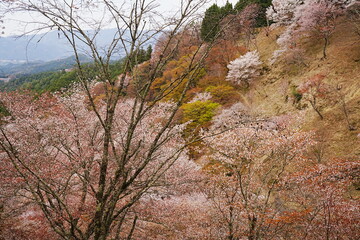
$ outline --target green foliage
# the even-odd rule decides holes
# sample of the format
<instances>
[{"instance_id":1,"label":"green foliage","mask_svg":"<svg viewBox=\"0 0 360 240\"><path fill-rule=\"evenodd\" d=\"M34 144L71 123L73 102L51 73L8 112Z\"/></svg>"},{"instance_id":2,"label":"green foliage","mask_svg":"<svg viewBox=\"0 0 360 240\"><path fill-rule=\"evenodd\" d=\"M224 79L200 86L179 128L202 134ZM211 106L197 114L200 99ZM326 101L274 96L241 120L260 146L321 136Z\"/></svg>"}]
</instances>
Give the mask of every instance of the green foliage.
<instances>
[{"instance_id":1,"label":"green foliage","mask_svg":"<svg viewBox=\"0 0 360 240\"><path fill-rule=\"evenodd\" d=\"M232 5L232 4L227 1L227 3L222 7L217 6L219 5L214 4L206 10L204 18L202 22L201 29L201 35L202 39L208 42L212 41L220 30L220 21L225 17L230 14L231 14L235 13L234 9Z\"/></svg>"},{"instance_id":2,"label":"green foliage","mask_svg":"<svg viewBox=\"0 0 360 240\"><path fill-rule=\"evenodd\" d=\"M203 40L208 42L212 41L217 34L220 30L220 23L223 18L230 14L234 14L241 11L250 4L258 4L261 10L257 19L257 26L259 27L267 25L266 14L266 10L271 4L271 0L239 0L233 8L231 3L227 2L224 7L219 7L218 5L214 4L205 11L205 15L202 22L201 29L201 36Z\"/></svg>"},{"instance_id":3,"label":"green foliage","mask_svg":"<svg viewBox=\"0 0 360 240\"><path fill-rule=\"evenodd\" d=\"M44 72L51 72L60 71L64 69L69 69L73 68L76 63L75 55L67 58L52 61L44 62L37 61L29 62L21 64L7 64L0 67L0 72L6 77L10 75L30 74L34 74ZM81 63L86 63L91 62L91 58L90 58L83 54L79 54L79 59Z\"/></svg>"},{"instance_id":4,"label":"green foliage","mask_svg":"<svg viewBox=\"0 0 360 240\"><path fill-rule=\"evenodd\" d=\"M254 0L240 0L235 4L234 9L238 11L239 11L243 10L246 6L254 2Z\"/></svg>"},{"instance_id":5,"label":"green foliage","mask_svg":"<svg viewBox=\"0 0 360 240\"><path fill-rule=\"evenodd\" d=\"M224 17L230 14L236 13L235 12L235 11L232 4L227 1L228 2L224 5L226 6L221 7L220 10L222 17Z\"/></svg>"},{"instance_id":6,"label":"green foliage","mask_svg":"<svg viewBox=\"0 0 360 240\"><path fill-rule=\"evenodd\" d=\"M9 112L3 104L3 103L0 102L0 117L5 116L10 116L10 113Z\"/></svg>"},{"instance_id":7,"label":"green foliage","mask_svg":"<svg viewBox=\"0 0 360 240\"><path fill-rule=\"evenodd\" d=\"M198 101L194 102L185 104L181 107L183 111L183 122L192 121L189 125L190 128L205 124L206 123L210 121L215 114L215 110L221 105L219 104L211 101L207 101L203 102L201 101Z\"/></svg>"},{"instance_id":8,"label":"green foliage","mask_svg":"<svg viewBox=\"0 0 360 240\"><path fill-rule=\"evenodd\" d=\"M247 5L252 4L257 4L263 9L266 11L266 7L267 9L271 4L272 0L240 0L235 4L234 9L237 9L235 10L240 11L244 9Z\"/></svg>"},{"instance_id":9,"label":"green foliage","mask_svg":"<svg viewBox=\"0 0 360 240\"><path fill-rule=\"evenodd\" d=\"M291 93L294 98L294 104L295 104L299 103L302 98L302 94L297 90L297 86L291 86Z\"/></svg>"},{"instance_id":10,"label":"green foliage","mask_svg":"<svg viewBox=\"0 0 360 240\"><path fill-rule=\"evenodd\" d=\"M219 32L220 28L219 24L223 14L222 13L221 9L218 5L214 4L212 6L205 11L205 15L202 22L201 27L201 38L205 41L209 42L213 40L217 33Z\"/></svg>"},{"instance_id":11,"label":"green foliage","mask_svg":"<svg viewBox=\"0 0 360 240\"><path fill-rule=\"evenodd\" d=\"M74 72L68 72L62 71L60 72L46 72L34 74L26 74L19 77L1 85L0 90L5 91L13 91L17 89L29 89L33 90L37 92L52 91L60 90L61 87L65 87L70 83L76 81L76 76L74 76Z\"/></svg>"},{"instance_id":12,"label":"green foliage","mask_svg":"<svg viewBox=\"0 0 360 240\"><path fill-rule=\"evenodd\" d=\"M135 65L140 64L144 62L149 60L151 57L152 52L152 48L150 44L146 50L142 49L144 48L137 49L137 51L135 51L135 55L129 58L131 59L130 61L133 68Z\"/></svg>"},{"instance_id":13,"label":"green foliage","mask_svg":"<svg viewBox=\"0 0 360 240\"><path fill-rule=\"evenodd\" d=\"M150 60L151 58L152 52L153 50L151 45L149 45L146 51L146 60Z\"/></svg>"},{"instance_id":14,"label":"green foliage","mask_svg":"<svg viewBox=\"0 0 360 240\"><path fill-rule=\"evenodd\" d=\"M124 61L122 58L122 60L114 62L110 64L109 63L110 78L113 79L115 78L124 72Z\"/></svg>"},{"instance_id":15,"label":"green foliage","mask_svg":"<svg viewBox=\"0 0 360 240\"><path fill-rule=\"evenodd\" d=\"M54 92L68 89L70 86L79 81L78 70L73 70L68 72L64 71L50 72L46 72L35 74L27 74L23 75L4 84L0 85L0 91L13 91L19 89L26 89L38 93L50 92ZM82 64L83 75L84 74L83 78L87 79L92 80L99 76L99 72L96 67L92 64ZM123 72L123 66L124 62L122 60L110 64L109 66L110 78L114 79Z\"/></svg>"},{"instance_id":16,"label":"green foliage","mask_svg":"<svg viewBox=\"0 0 360 240\"><path fill-rule=\"evenodd\" d=\"M19 89L28 89L40 93L48 91L51 92L58 91L64 88L68 88L72 84L78 80L77 72L74 70L68 72L64 71L49 72L45 72L33 74L25 74L21 75L14 79L0 85L0 91L13 91ZM83 67L85 69L88 76L85 77L89 78L93 78L96 76L96 72L94 68L91 64L84 64Z\"/></svg>"},{"instance_id":17,"label":"green foliage","mask_svg":"<svg viewBox=\"0 0 360 240\"><path fill-rule=\"evenodd\" d=\"M0 91L13 91L19 89L28 89L38 93L59 91L63 89L66 89L74 83L79 81L76 69L68 72L64 71L49 72L45 72L33 74L24 74L6 83L0 81ZM84 74L85 74L84 78L91 80L98 76L99 72L96 67L92 64L83 64L82 66ZM110 77L113 79L119 75L123 72L123 67L124 61L120 60L112 63L109 65ZM149 50L147 51L143 51L145 57L143 59L148 55Z\"/></svg>"},{"instance_id":18,"label":"green foliage","mask_svg":"<svg viewBox=\"0 0 360 240\"><path fill-rule=\"evenodd\" d=\"M66 88L73 83L77 81L77 76L75 71L67 72L64 71L60 72L50 72L41 74L37 74L26 76L21 77L21 79L25 79L30 82L25 83L21 88L23 88L35 91L40 93L49 91L50 92L58 91L64 88Z\"/></svg>"}]
</instances>

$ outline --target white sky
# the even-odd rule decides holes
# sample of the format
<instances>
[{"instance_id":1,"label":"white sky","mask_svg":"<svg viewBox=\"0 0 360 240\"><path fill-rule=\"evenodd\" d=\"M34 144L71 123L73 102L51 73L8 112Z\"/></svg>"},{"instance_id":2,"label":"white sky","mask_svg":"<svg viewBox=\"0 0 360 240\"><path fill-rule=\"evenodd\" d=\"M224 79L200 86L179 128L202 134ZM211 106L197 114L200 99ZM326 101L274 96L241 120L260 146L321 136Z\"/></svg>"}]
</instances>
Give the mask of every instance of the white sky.
<instances>
[{"instance_id":1,"label":"white sky","mask_svg":"<svg viewBox=\"0 0 360 240\"><path fill-rule=\"evenodd\" d=\"M33 17L28 14L22 13L24 14L16 13L18 14L7 15L4 21L3 25L5 26L4 33L2 36L8 36L21 34L25 32L25 29L29 30L29 28L26 23L27 22L31 21ZM169 13L174 12L176 12L177 8L180 4L180 0L157 0L158 4L160 5L158 9L159 11L164 13L169 12ZM226 0L209 0L208 6L212 5L210 4L216 3L220 6L221 6L225 5L226 1ZM228 0L228 1L234 5L238 0Z\"/></svg>"},{"instance_id":2,"label":"white sky","mask_svg":"<svg viewBox=\"0 0 360 240\"><path fill-rule=\"evenodd\" d=\"M173 9L175 8L176 10L176 6L178 6L180 1L178 0L158 0L159 4L160 2L160 7L165 10ZM220 6L221 6L225 5L226 1L226 0L209 0L209 4L207 5L213 5L211 4L215 3ZM236 2L238 2L238 0L228 0L228 1L234 5L235 5Z\"/></svg>"}]
</instances>

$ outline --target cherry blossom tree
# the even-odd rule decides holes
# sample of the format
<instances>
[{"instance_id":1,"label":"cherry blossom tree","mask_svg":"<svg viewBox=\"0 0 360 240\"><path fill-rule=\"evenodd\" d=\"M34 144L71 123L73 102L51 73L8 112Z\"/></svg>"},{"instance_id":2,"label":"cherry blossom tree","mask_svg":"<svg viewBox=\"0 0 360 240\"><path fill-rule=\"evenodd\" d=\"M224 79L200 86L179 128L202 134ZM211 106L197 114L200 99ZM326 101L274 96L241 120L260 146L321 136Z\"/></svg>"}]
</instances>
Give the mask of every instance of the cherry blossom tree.
<instances>
[{"instance_id":1,"label":"cherry blossom tree","mask_svg":"<svg viewBox=\"0 0 360 240\"><path fill-rule=\"evenodd\" d=\"M226 25L222 33L222 37L227 40L235 41L242 37L245 41L247 49L251 44L256 32L257 22L258 17L261 13L261 7L257 4L253 3L248 5L242 10L235 14L231 14L227 16L220 22L220 26L222 25ZM231 20L229 25L227 23Z\"/></svg>"},{"instance_id":2,"label":"cherry blossom tree","mask_svg":"<svg viewBox=\"0 0 360 240\"><path fill-rule=\"evenodd\" d=\"M255 121L249 122L240 117L239 124L235 124L229 130L217 135L213 138L204 140L212 153L208 156L209 160L205 168L209 176L208 186L204 190L212 202L215 209L218 213L218 221L222 223L222 239L255 239L272 238L269 222L278 215L282 207L278 193L278 183L282 181L287 174L289 166L294 167L301 164L303 151L309 146L313 144L311 134L303 133L288 127L284 122L289 123L289 119L285 120L279 118L272 121ZM214 127L212 131L218 131L218 127Z\"/></svg>"},{"instance_id":3,"label":"cherry blossom tree","mask_svg":"<svg viewBox=\"0 0 360 240\"><path fill-rule=\"evenodd\" d=\"M268 8L267 13L268 19L287 26L284 32L280 36L277 41L280 49L274 52L274 54L272 62L275 62L276 58L284 52L297 48L297 43L299 40L299 36L307 35L314 38L323 39L324 43L322 51L323 55L322 59L326 59L327 55L326 51L329 44L330 38L334 31L337 23L336 19L345 12L344 10L349 1L329 1L321 0L317 1L307 0L303 1L291 0L280 0L278 1L274 0L272 6Z\"/></svg>"},{"instance_id":4,"label":"cherry blossom tree","mask_svg":"<svg viewBox=\"0 0 360 240\"><path fill-rule=\"evenodd\" d=\"M302 4L304 2L301 0L273 0L271 5L266 11L266 13L268 20L272 21L281 25L288 25L292 23L294 18L294 14L298 6Z\"/></svg>"},{"instance_id":5,"label":"cherry blossom tree","mask_svg":"<svg viewBox=\"0 0 360 240\"><path fill-rule=\"evenodd\" d=\"M2 161L7 162L6 166L13 164L11 171L25 186L18 192L27 199L23 204L38 204L42 212L38 209L36 214L44 215L49 222L51 229L63 237L74 236L80 239L84 239L94 234L94 215L96 217L99 187L97 177L101 170L102 145L105 132L95 114L92 110L84 94L74 93L68 97L42 97L34 102L30 96L19 95L10 93L1 95L1 100L7 107L11 115L1 127L1 135ZM108 203L105 209L113 212L112 216L115 226L109 227L107 235L117 238L129 234L131 227L127 226L129 219L133 218L134 226L138 216L131 210L141 197L166 194L166 188L172 185L182 185L180 178L186 176L194 176L188 171L194 171L195 167L187 158L186 153L182 151L184 144L181 138L181 133L184 127L175 125L164 129L172 112L173 104L162 103L152 107L139 121L139 126L134 129L132 140L135 143L127 147L126 142L128 138L127 129L132 117L131 111L136 111L141 106L133 99L125 99L115 108L114 123L111 133L112 140L109 149L108 174L110 175L106 180L107 186L105 193ZM98 104L98 113L102 116L106 114L106 106L103 102ZM35 214L33 210L27 210L22 215ZM164 131L164 135L159 136L159 131ZM129 157L123 158L127 151ZM157 138L159 143L153 144Z\"/></svg>"},{"instance_id":6,"label":"cherry blossom tree","mask_svg":"<svg viewBox=\"0 0 360 240\"><path fill-rule=\"evenodd\" d=\"M360 38L360 2L355 0L353 1L352 1L346 6L346 10L348 14L348 16L352 23L355 28L356 35L357 34Z\"/></svg>"},{"instance_id":7,"label":"cherry blossom tree","mask_svg":"<svg viewBox=\"0 0 360 240\"><path fill-rule=\"evenodd\" d=\"M91 2L77 1L45 1L37 2L21 0L14 5L13 11L24 11L40 14L38 29L31 31L57 29L72 47L77 61L76 70L80 85L72 91L53 96L41 96L35 100L29 95L1 93L1 101L10 115L2 119L0 131L1 160L12 166L12 173L23 182L20 193L26 203L31 202L39 211L52 232L64 239L129 239L133 236L140 218L139 214L135 211L135 206L150 194L152 188L170 184L166 180L170 177L166 173L178 160L187 159L184 149L187 143L180 136L184 126L175 124L175 118L186 92L198 76L203 61L212 45L200 43L188 56L186 68L174 78L169 86L155 93L150 92L152 85L157 77L162 74L165 66L177 53L177 37L185 27L196 18L196 14L205 1L182 1L178 12L168 21L160 21L166 17L156 11L156 5L154 1L137 0L130 3L126 1L119 5L108 1ZM149 68L145 78L136 71L137 54L146 41L162 33L166 35L156 58L151 60ZM113 39L105 47L97 45L99 31L110 22L115 23L117 29ZM83 49L93 60L93 68L96 73L97 91L93 90L95 84L79 60L79 56ZM109 64L115 54L120 52L126 55L124 62L120 66L122 75L114 77ZM170 104L162 101L169 95L180 87L182 87L175 102ZM84 15L103 9L103 18L96 19L97 14L92 14L87 19ZM153 21L156 15L159 21ZM86 31L87 27L93 31Z\"/></svg>"},{"instance_id":8,"label":"cherry blossom tree","mask_svg":"<svg viewBox=\"0 0 360 240\"><path fill-rule=\"evenodd\" d=\"M247 48L248 47L249 49L251 41L256 38L255 37L256 32L257 20L258 17L261 13L261 7L257 4L248 4L240 13L240 24L242 28L242 29L241 33L245 40ZM256 41L254 44L256 48Z\"/></svg>"},{"instance_id":9,"label":"cherry blossom tree","mask_svg":"<svg viewBox=\"0 0 360 240\"><path fill-rule=\"evenodd\" d=\"M345 13L345 9L349 6L351 6L353 1L343 0L331 0L327 1L323 0L316 1L308 0L303 1L291 0L274 0L272 6L268 8L267 13L268 19L275 22L275 25L285 25L286 27L284 31L277 40L277 42L280 48L274 52L271 61L272 65L277 59L277 58L285 52L290 52L292 51L296 58L301 57L301 56L295 54L300 50L299 44L303 40L299 37L306 35L318 39L324 40L324 43L322 51L322 59L327 58L327 48L330 42L330 38L335 30L338 21L337 18Z\"/></svg>"},{"instance_id":10,"label":"cherry blossom tree","mask_svg":"<svg viewBox=\"0 0 360 240\"><path fill-rule=\"evenodd\" d=\"M259 53L257 51L253 51L245 54L246 55L241 56L233 61L230 62L228 66L229 71L226 78L227 81L230 81L236 84L240 84L245 83L248 87L250 82L256 77L260 75L260 72L262 63L260 59Z\"/></svg>"},{"instance_id":11,"label":"cherry blossom tree","mask_svg":"<svg viewBox=\"0 0 360 240\"><path fill-rule=\"evenodd\" d=\"M297 9L297 21L300 28L297 30L300 32L307 32L311 34L311 36L324 40L323 51L323 58L324 60L327 56L326 50L329 43L330 38L336 27L336 21L337 17L344 13L343 9L338 5L330 1L307 1Z\"/></svg>"}]
</instances>

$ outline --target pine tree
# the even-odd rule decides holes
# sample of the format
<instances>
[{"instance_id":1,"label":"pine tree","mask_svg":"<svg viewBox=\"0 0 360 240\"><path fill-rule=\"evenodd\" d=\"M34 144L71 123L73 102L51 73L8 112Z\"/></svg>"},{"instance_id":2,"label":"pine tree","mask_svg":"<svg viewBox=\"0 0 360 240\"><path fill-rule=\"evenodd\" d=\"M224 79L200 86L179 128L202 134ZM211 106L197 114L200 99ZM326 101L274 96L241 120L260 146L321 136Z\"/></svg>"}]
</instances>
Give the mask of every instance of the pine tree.
<instances>
[{"instance_id":1,"label":"pine tree","mask_svg":"<svg viewBox=\"0 0 360 240\"><path fill-rule=\"evenodd\" d=\"M238 11L239 11L243 10L246 6L252 3L254 3L255 0L240 0L235 4L234 9Z\"/></svg>"},{"instance_id":2,"label":"pine tree","mask_svg":"<svg viewBox=\"0 0 360 240\"><path fill-rule=\"evenodd\" d=\"M214 4L211 7L206 10L204 18L202 22L201 29L201 38L204 40L209 42L209 41L213 40L216 35L219 31L220 27L219 28L219 23L221 19L222 15L221 9L218 5Z\"/></svg>"},{"instance_id":3,"label":"pine tree","mask_svg":"<svg viewBox=\"0 0 360 240\"><path fill-rule=\"evenodd\" d=\"M227 1L225 5L226 6L221 7L220 12L221 10L222 17L224 17L230 14L233 14L234 13L234 9L232 4Z\"/></svg>"},{"instance_id":4,"label":"pine tree","mask_svg":"<svg viewBox=\"0 0 360 240\"><path fill-rule=\"evenodd\" d=\"M151 59L152 53L153 49L152 51L152 47L150 44L147 48L146 53L146 60L147 60Z\"/></svg>"}]
</instances>

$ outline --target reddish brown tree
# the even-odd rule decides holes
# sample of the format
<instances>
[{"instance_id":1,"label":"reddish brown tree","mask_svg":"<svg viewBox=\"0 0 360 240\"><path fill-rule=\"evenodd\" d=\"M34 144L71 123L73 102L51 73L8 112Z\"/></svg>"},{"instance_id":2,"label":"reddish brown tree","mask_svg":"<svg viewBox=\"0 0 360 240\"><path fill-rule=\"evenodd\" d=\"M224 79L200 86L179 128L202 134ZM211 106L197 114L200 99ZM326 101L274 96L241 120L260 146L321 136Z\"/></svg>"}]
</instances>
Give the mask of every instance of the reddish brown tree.
<instances>
[{"instance_id":1,"label":"reddish brown tree","mask_svg":"<svg viewBox=\"0 0 360 240\"><path fill-rule=\"evenodd\" d=\"M319 101L327 98L329 93L330 93L330 89L328 85L323 82L326 76L321 74L317 74L310 78L308 80L298 87L298 92L304 95L301 97L308 102L309 102L312 107L319 116L321 120L324 118L321 112L321 105Z\"/></svg>"},{"instance_id":2,"label":"reddish brown tree","mask_svg":"<svg viewBox=\"0 0 360 240\"><path fill-rule=\"evenodd\" d=\"M288 210L277 219L276 224L282 221L284 225L282 234L289 239L307 238L310 239L356 239L360 237L359 233L357 229L360 223L360 215L358 210L360 207L358 199L358 189L356 189L359 179L358 175L360 162L355 160L346 161L336 160L331 160L326 165L320 164L305 168L289 176L283 183L283 196L288 202Z\"/></svg>"},{"instance_id":3,"label":"reddish brown tree","mask_svg":"<svg viewBox=\"0 0 360 240\"><path fill-rule=\"evenodd\" d=\"M208 75L215 76L223 81L227 73L227 66L229 62L235 59L240 55L244 54L246 52L246 48L244 46L240 46L236 44L231 41L225 40L219 40L209 53L209 55L206 59L206 68Z\"/></svg>"}]
</instances>

